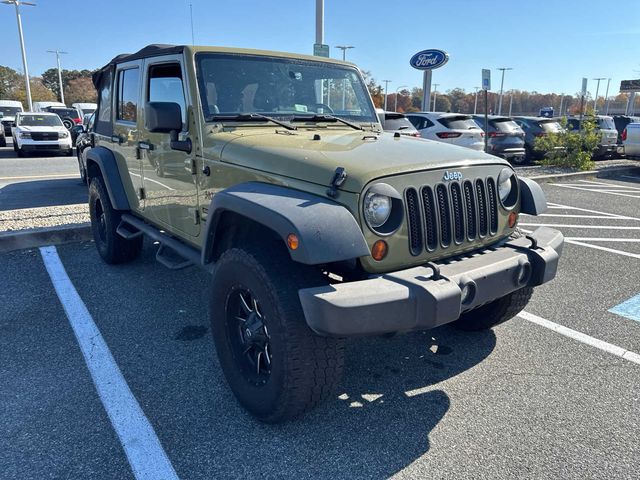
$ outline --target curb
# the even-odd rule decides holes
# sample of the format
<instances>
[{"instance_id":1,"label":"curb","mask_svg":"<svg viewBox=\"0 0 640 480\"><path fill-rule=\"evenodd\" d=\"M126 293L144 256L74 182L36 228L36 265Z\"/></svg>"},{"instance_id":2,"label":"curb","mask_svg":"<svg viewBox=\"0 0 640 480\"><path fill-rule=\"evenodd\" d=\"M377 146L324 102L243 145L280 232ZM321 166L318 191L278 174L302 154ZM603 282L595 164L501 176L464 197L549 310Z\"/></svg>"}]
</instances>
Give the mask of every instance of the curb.
<instances>
[{"instance_id":1,"label":"curb","mask_svg":"<svg viewBox=\"0 0 640 480\"><path fill-rule=\"evenodd\" d=\"M12 251L49 245L56 245L73 242L88 240L92 238L90 224L63 225L61 226L32 229L21 231L14 231L0 232L0 253L4 253Z\"/></svg>"},{"instance_id":2,"label":"curb","mask_svg":"<svg viewBox=\"0 0 640 480\"><path fill-rule=\"evenodd\" d=\"M634 173L640 175L640 166L621 166L617 167L612 167L599 170L594 170L582 172L566 173L555 174L526 177L539 183L547 183L562 180L589 179L590 178L606 178L623 174L629 174Z\"/></svg>"}]
</instances>

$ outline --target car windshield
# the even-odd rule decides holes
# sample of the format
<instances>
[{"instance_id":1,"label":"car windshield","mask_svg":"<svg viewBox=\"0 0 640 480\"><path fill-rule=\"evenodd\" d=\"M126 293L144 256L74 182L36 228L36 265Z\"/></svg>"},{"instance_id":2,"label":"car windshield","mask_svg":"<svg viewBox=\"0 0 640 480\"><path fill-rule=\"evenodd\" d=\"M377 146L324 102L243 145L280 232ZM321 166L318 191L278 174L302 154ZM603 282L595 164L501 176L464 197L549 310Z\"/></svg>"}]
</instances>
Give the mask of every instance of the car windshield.
<instances>
[{"instance_id":1,"label":"car windshield","mask_svg":"<svg viewBox=\"0 0 640 480\"><path fill-rule=\"evenodd\" d=\"M598 126L600 129L615 130L615 125L612 118L606 117L598 117L597 120Z\"/></svg>"},{"instance_id":2,"label":"car windshield","mask_svg":"<svg viewBox=\"0 0 640 480\"><path fill-rule=\"evenodd\" d=\"M23 126L49 126L47 127L61 126L63 125L61 119L56 115L37 115L24 115L19 117L18 125Z\"/></svg>"},{"instance_id":3,"label":"car windshield","mask_svg":"<svg viewBox=\"0 0 640 480\"><path fill-rule=\"evenodd\" d=\"M67 117L72 118L79 118L79 114L78 114L77 110L76 110L72 108L62 108L50 107L46 109L46 110L52 113L54 113L58 115L63 118Z\"/></svg>"},{"instance_id":4,"label":"car windshield","mask_svg":"<svg viewBox=\"0 0 640 480\"><path fill-rule=\"evenodd\" d=\"M332 115L354 122L378 123L370 97L356 68L317 61L260 56L199 53L197 57L197 74L204 113L207 121L215 121L218 114L229 121L229 116L259 114L284 120L305 115Z\"/></svg>"},{"instance_id":5,"label":"car windshield","mask_svg":"<svg viewBox=\"0 0 640 480\"><path fill-rule=\"evenodd\" d=\"M1 113L5 116L12 116L22 110L18 107L4 106L0 106L0 113Z\"/></svg>"},{"instance_id":6,"label":"car windshield","mask_svg":"<svg viewBox=\"0 0 640 480\"><path fill-rule=\"evenodd\" d=\"M556 133L562 131L562 127L558 122L554 121L540 121L539 124L540 128L544 131L548 133Z\"/></svg>"},{"instance_id":7,"label":"car windshield","mask_svg":"<svg viewBox=\"0 0 640 480\"><path fill-rule=\"evenodd\" d=\"M471 129L479 129L479 128L475 121L470 116L464 115L458 116L450 116L437 119L441 124L450 129L468 130Z\"/></svg>"},{"instance_id":8,"label":"car windshield","mask_svg":"<svg viewBox=\"0 0 640 480\"><path fill-rule=\"evenodd\" d=\"M412 123L404 116L395 116L385 115L385 122L384 126L385 130L395 131L398 130L406 130L414 131L416 130Z\"/></svg>"},{"instance_id":9,"label":"car windshield","mask_svg":"<svg viewBox=\"0 0 640 480\"><path fill-rule=\"evenodd\" d=\"M91 114L95 112L96 109L94 108L81 108L83 115Z\"/></svg>"}]
</instances>

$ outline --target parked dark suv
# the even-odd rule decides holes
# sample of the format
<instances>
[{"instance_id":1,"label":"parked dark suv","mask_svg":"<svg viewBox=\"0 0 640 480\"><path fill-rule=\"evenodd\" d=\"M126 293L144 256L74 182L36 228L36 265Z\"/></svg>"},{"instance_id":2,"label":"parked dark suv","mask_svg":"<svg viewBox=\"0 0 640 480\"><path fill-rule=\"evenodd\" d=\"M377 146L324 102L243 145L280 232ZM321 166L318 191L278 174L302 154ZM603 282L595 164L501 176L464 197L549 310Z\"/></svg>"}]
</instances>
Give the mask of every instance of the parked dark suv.
<instances>
[{"instance_id":1,"label":"parked dark suv","mask_svg":"<svg viewBox=\"0 0 640 480\"><path fill-rule=\"evenodd\" d=\"M622 145L622 134L625 129L629 123L640 123L640 117L635 116L619 115L614 115L613 119L618 135L617 143Z\"/></svg>"},{"instance_id":2,"label":"parked dark suv","mask_svg":"<svg viewBox=\"0 0 640 480\"><path fill-rule=\"evenodd\" d=\"M473 119L479 127L486 131L488 138L488 153L504 158L514 164L519 165L525 163L525 151L524 132L511 118L502 116L488 116L488 129L485 129L485 119L483 115L474 115Z\"/></svg>"},{"instance_id":3,"label":"parked dark suv","mask_svg":"<svg viewBox=\"0 0 640 480\"><path fill-rule=\"evenodd\" d=\"M524 132L525 148L527 161L532 161L544 157L544 152L535 149L535 141L538 137L542 137L550 133L556 133L561 131L562 127L556 119L540 117L526 116L514 117L514 120Z\"/></svg>"},{"instance_id":4,"label":"parked dark suv","mask_svg":"<svg viewBox=\"0 0 640 480\"><path fill-rule=\"evenodd\" d=\"M59 116L62 121L64 126L69 130L75 125L81 124L82 120L78 111L74 108L69 108L61 107L51 106L43 109L48 112L55 113Z\"/></svg>"}]
</instances>

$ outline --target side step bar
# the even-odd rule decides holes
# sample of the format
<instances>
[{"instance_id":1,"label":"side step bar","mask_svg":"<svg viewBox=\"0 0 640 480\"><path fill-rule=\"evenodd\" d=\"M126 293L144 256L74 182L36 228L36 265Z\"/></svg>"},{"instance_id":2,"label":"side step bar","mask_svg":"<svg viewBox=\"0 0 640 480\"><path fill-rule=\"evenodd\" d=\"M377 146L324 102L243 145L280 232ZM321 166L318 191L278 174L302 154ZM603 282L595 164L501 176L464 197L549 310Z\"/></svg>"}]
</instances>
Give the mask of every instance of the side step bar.
<instances>
[{"instance_id":1,"label":"side step bar","mask_svg":"<svg viewBox=\"0 0 640 480\"><path fill-rule=\"evenodd\" d=\"M185 244L167 234L153 226L130 214L123 214L121 217L121 222L117 229L118 234L127 239L132 239L144 234L161 244L156 254L156 260L164 266L171 269L181 269L193 265L202 267L200 252L196 249ZM175 255L171 255L167 250L175 252ZM176 260L176 256L182 257Z\"/></svg>"}]
</instances>

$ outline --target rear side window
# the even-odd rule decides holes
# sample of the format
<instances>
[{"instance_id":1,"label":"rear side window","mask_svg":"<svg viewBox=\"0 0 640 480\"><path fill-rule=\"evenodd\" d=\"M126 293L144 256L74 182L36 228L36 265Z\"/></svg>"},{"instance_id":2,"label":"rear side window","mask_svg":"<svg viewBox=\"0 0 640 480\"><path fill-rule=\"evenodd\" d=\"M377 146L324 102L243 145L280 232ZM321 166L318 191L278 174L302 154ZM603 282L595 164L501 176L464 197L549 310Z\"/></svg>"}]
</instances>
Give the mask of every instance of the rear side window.
<instances>
[{"instance_id":1,"label":"rear side window","mask_svg":"<svg viewBox=\"0 0 640 480\"><path fill-rule=\"evenodd\" d=\"M118 75L117 120L122 121L135 123L137 119L137 113L139 78L139 71L138 67L120 71Z\"/></svg>"},{"instance_id":2,"label":"rear side window","mask_svg":"<svg viewBox=\"0 0 640 480\"><path fill-rule=\"evenodd\" d=\"M102 74L100 84L98 88L99 93L98 98L98 104L97 119L95 127L95 132L102 135L111 136L112 134L112 107L112 70L108 70Z\"/></svg>"},{"instance_id":3,"label":"rear side window","mask_svg":"<svg viewBox=\"0 0 640 480\"><path fill-rule=\"evenodd\" d=\"M438 120L441 124L450 129L459 129L464 130L475 129L479 129L478 125L474 122L472 118L468 116L453 116L440 118Z\"/></svg>"},{"instance_id":4,"label":"rear side window","mask_svg":"<svg viewBox=\"0 0 640 480\"><path fill-rule=\"evenodd\" d=\"M147 101L156 102L169 102L178 103L181 109L183 124L186 124L186 114L185 97L181 69L180 64L176 63L170 64L150 65L148 77L148 88Z\"/></svg>"},{"instance_id":5,"label":"rear side window","mask_svg":"<svg viewBox=\"0 0 640 480\"><path fill-rule=\"evenodd\" d=\"M603 129L613 130L615 129L615 125L612 118L597 118L598 128Z\"/></svg>"},{"instance_id":6,"label":"rear side window","mask_svg":"<svg viewBox=\"0 0 640 480\"><path fill-rule=\"evenodd\" d=\"M407 118L413 125L416 129L420 130L428 128L433 126L434 124L428 118L417 116L408 116Z\"/></svg>"},{"instance_id":7,"label":"rear side window","mask_svg":"<svg viewBox=\"0 0 640 480\"><path fill-rule=\"evenodd\" d=\"M568 129L573 130L578 130L580 127L580 123L578 119L568 119L567 124Z\"/></svg>"}]
</instances>

